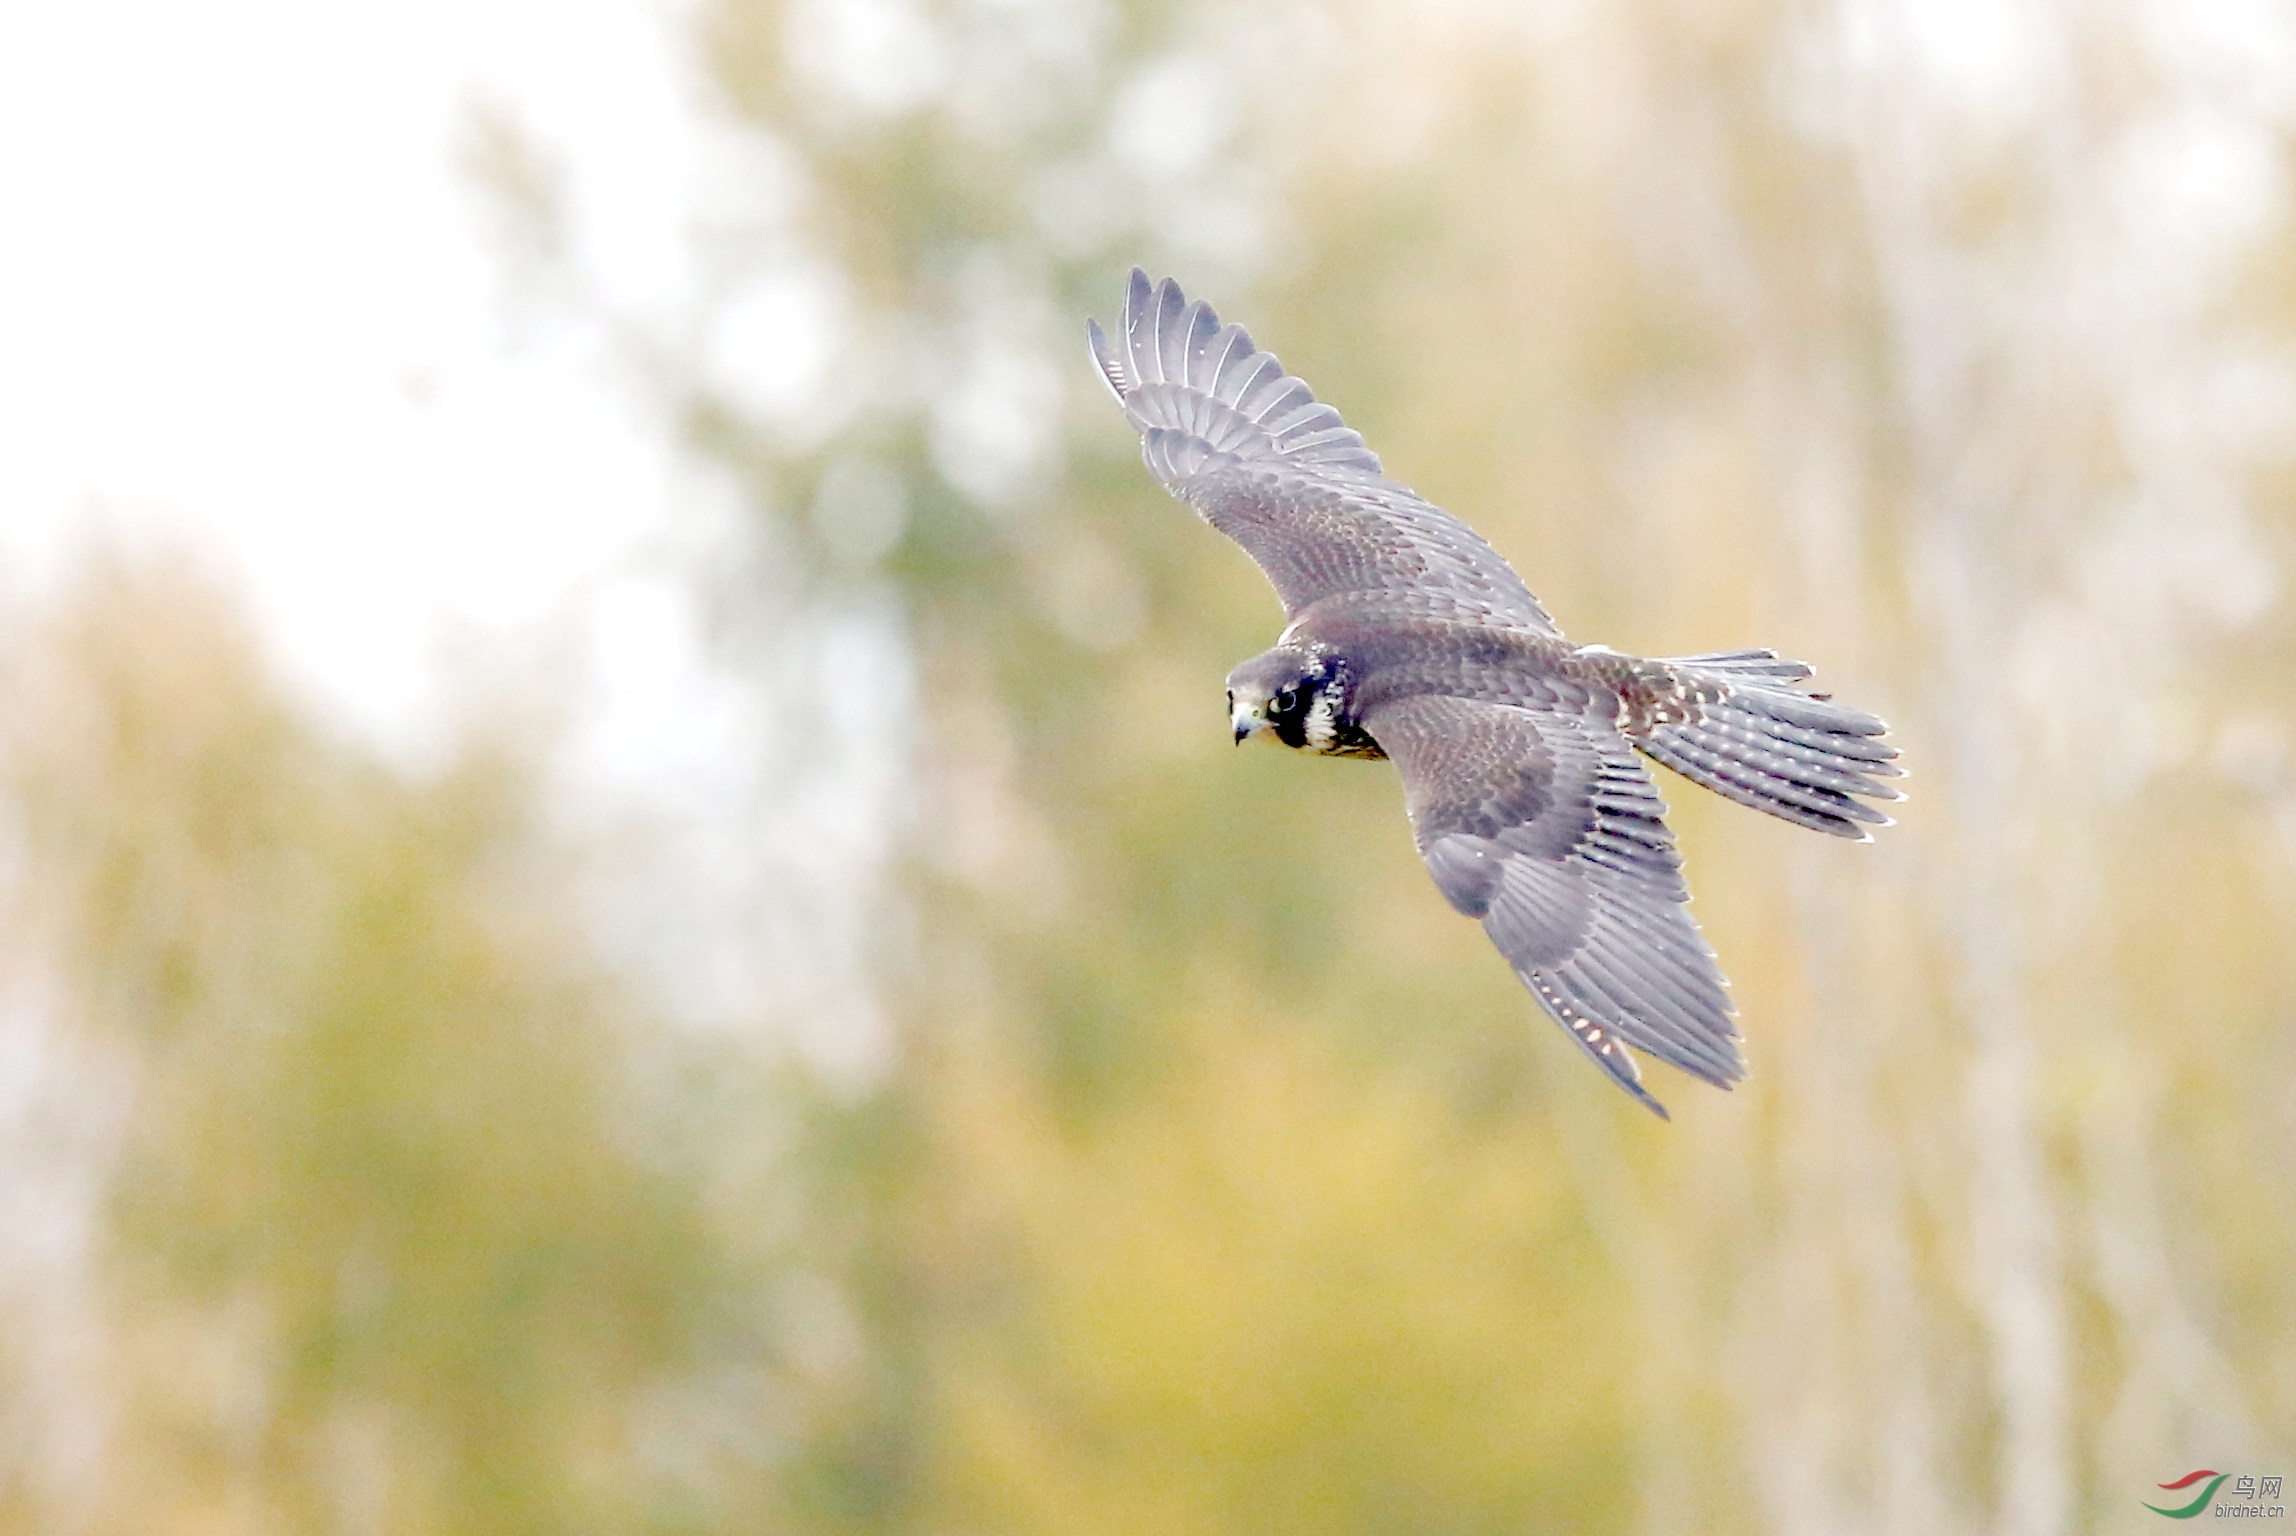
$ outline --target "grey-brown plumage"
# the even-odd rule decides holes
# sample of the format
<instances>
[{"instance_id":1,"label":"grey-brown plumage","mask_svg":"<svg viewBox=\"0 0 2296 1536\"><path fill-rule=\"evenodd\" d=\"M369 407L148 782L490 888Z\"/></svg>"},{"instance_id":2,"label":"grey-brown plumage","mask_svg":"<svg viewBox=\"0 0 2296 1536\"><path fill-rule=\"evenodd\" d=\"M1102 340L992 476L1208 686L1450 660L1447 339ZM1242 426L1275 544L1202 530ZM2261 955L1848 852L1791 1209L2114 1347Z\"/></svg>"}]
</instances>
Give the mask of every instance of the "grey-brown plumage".
<instances>
[{"instance_id":1,"label":"grey-brown plumage","mask_svg":"<svg viewBox=\"0 0 2296 1536\"><path fill-rule=\"evenodd\" d=\"M1900 776L1881 720L1800 688L1811 669L1762 649L1653 660L1568 642L1507 563L1470 528L1382 475L1380 462L1335 412L1205 304L1133 270L1119 337L1087 325L1096 364L1143 440L1143 459L1166 487L1244 547L1272 582L1291 621L1274 648L1237 666L1227 681L1236 740L1266 731L1296 749L1395 761L1418 848L1439 889L1458 910L1477 919L1541 1005L1615 1082L1660 1114L1628 1046L1726 1089L1746 1075L1725 983L1690 916L1679 856L1641 753L1728 797L1809 828L1863 840L1889 819L1866 801L1903 798L1882 780Z\"/></svg>"}]
</instances>

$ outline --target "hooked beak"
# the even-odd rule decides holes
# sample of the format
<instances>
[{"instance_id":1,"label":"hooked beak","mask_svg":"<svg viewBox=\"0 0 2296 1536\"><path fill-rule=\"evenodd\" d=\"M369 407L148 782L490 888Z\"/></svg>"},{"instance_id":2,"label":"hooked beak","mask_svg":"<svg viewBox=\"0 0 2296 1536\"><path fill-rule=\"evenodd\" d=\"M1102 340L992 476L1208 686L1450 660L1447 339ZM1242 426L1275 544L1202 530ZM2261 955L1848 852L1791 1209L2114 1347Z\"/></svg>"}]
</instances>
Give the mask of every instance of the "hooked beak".
<instances>
[{"instance_id":1,"label":"hooked beak","mask_svg":"<svg viewBox=\"0 0 2296 1536\"><path fill-rule=\"evenodd\" d=\"M1259 732L1270 727L1261 707L1247 702L1239 701L1232 704L1232 723L1235 743L1239 746Z\"/></svg>"}]
</instances>

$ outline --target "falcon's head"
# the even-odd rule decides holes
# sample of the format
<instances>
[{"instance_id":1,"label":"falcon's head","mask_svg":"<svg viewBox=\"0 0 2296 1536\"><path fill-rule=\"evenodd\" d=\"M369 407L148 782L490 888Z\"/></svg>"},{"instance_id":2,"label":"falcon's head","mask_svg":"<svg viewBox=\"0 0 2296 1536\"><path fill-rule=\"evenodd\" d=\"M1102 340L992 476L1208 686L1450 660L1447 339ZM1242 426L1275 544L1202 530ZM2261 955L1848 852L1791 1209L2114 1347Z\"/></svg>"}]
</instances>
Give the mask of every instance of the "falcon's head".
<instances>
[{"instance_id":1,"label":"falcon's head","mask_svg":"<svg viewBox=\"0 0 2296 1536\"><path fill-rule=\"evenodd\" d=\"M1227 678L1228 698L1235 739L1238 745L1263 731L1272 732L1285 746L1326 755L1381 757L1385 755L1363 730L1353 710L1354 675L1344 658L1323 648L1284 644L1238 665Z\"/></svg>"}]
</instances>

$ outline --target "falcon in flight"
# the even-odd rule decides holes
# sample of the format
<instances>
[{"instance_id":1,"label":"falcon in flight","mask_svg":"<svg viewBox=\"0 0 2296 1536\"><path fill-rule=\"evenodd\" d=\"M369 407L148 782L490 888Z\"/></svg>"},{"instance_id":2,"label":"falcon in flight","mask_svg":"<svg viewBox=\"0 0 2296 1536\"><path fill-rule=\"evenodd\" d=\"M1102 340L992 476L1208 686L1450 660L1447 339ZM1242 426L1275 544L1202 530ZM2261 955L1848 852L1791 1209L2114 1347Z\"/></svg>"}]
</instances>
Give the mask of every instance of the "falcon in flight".
<instances>
[{"instance_id":1,"label":"falcon in flight","mask_svg":"<svg viewBox=\"0 0 2296 1536\"><path fill-rule=\"evenodd\" d=\"M1666 1110L1643 1087L1633 1048L1726 1090L1746 1075L1725 982L1688 911L1681 861L1643 755L1711 790L1804 827L1861 841L1890 820L1868 802L1903 798L1887 781L1900 775L1882 720L1802 688L1812 669L1763 649L1650 660L1568 641L1508 564L1466 525L1387 477L1362 438L1237 326L1135 268L1116 338L1087 323L1097 368L1143 440L1143 459L1165 488L1242 546L1272 582L1290 620L1275 646L1228 674L1228 700L1237 743L1266 732L1296 750L1394 761L1418 850L1444 897L1483 928L1536 1000L1610 1079L1663 1118Z\"/></svg>"}]
</instances>

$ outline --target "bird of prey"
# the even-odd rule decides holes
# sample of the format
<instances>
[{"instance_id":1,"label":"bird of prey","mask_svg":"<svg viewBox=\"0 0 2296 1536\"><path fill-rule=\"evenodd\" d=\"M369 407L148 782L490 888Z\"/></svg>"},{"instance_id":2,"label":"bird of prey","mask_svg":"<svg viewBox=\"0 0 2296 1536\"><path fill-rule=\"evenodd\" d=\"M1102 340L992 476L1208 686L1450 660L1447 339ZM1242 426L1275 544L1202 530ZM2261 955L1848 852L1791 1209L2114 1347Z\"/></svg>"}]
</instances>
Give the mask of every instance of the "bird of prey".
<instances>
[{"instance_id":1,"label":"bird of prey","mask_svg":"<svg viewBox=\"0 0 2296 1536\"><path fill-rule=\"evenodd\" d=\"M1808 828L1861 841L1890 820L1868 802L1901 799L1883 721L1801 687L1812 669L1760 648L1651 660L1567 640L1515 571L1473 530L1388 477L1358 434L1237 326L1135 268L1117 337L1087 322L1093 360L1142 440L1144 462L1166 488L1243 547L1273 584L1290 621L1273 648L1236 666L1226 680L1235 741L1266 733L1295 750L1395 762L1417 848L1443 896L1482 927L1537 1001L1611 1080L1663 1118L1629 1047L1725 1089L1746 1076L1725 982L1695 923L1664 805L1637 752L1726 797Z\"/></svg>"}]
</instances>

